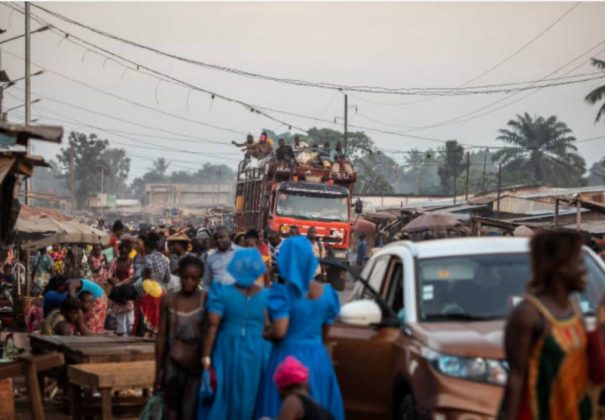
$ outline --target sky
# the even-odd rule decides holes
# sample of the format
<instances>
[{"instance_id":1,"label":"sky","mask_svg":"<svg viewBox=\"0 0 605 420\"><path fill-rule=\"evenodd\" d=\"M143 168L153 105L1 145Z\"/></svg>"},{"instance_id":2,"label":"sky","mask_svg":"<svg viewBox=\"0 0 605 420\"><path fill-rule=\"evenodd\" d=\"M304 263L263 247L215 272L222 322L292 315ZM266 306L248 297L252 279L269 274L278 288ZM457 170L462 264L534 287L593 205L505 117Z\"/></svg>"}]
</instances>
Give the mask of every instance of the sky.
<instances>
[{"instance_id":1,"label":"sky","mask_svg":"<svg viewBox=\"0 0 605 420\"><path fill-rule=\"evenodd\" d=\"M456 3L263 3L145 3L65 3L45 2L43 6L84 24L178 56L272 76L338 84L395 87L458 87L474 79L470 85L488 85L595 72L589 61L591 57L605 58L604 25L605 3L581 3L568 12L575 3ZM166 82L107 59L50 31L32 35L32 72L42 67L50 70L32 79L32 99L41 98L33 107L33 116L39 123L62 124L68 130L94 132L127 151L132 159L131 178L145 172L154 158L167 157L173 170L195 170L205 162L224 163L235 168L241 155L230 141L243 141L247 132L257 135L265 128L284 133L291 126L306 129L316 126L342 129L343 93L336 91L288 85L226 73L172 59L93 33L32 7L32 13L61 29L112 52L196 86L255 105L336 122L324 123L274 112L269 113L286 124L270 120L243 107L194 90ZM584 102L585 94L605 82L599 80L520 93L446 97L419 97L349 93L349 124L398 133L394 135L365 130L380 148L387 149L394 159L403 163L406 150L437 148L444 140L455 139L466 145L503 146L496 139L499 130L518 113L548 117L554 114L571 128L578 140L605 135L605 122L595 123L597 108ZM2 66L13 80L24 75L24 40L2 44ZM9 30L0 39L23 33L24 16L0 3L0 28ZM578 143L579 152L590 165L605 155L605 139ZM6 90L4 109L23 104L23 82ZM36 142L33 151L51 159L60 147ZM23 121L22 110L9 112L9 121Z\"/></svg>"}]
</instances>

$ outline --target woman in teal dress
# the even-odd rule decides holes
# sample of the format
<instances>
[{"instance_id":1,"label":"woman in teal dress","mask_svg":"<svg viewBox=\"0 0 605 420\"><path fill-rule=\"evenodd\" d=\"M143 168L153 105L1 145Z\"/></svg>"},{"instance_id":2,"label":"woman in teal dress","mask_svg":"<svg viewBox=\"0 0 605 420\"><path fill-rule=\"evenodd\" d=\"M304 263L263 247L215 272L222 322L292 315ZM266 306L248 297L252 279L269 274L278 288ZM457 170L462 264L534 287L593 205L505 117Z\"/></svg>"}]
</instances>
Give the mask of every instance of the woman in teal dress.
<instances>
[{"instance_id":1,"label":"woman in teal dress","mask_svg":"<svg viewBox=\"0 0 605 420\"><path fill-rule=\"evenodd\" d=\"M339 386L332 363L323 342L324 336L340 311L339 299L335 291L330 285L312 281L318 264L310 242L304 236L290 237L281 245L277 260L281 278L286 280L286 284L275 284L271 286L269 298L269 313L271 320L271 328L264 336L274 342L261 388L256 418L278 418L281 402L278 390L273 380L276 369L288 356L293 356L309 369L309 389L312 399L332 414L336 420L344 420L344 406Z\"/></svg>"},{"instance_id":2,"label":"woman in teal dress","mask_svg":"<svg viewBox=\"0 0 605 420\"><path fill-rule=\"evenodd\" d=\"M247 248L236 251L228 267L228 271L235 280L235 285L224 285L214 282L211 288L207 305L207 328L203 345L203 360L204 368L213 367L216 375L216 390L212 402L200 401L199 420L249 420L253 419L260 384L270 349L270 343L264 340L262 336L266 318L268 291L255 284L256 279L267 271L261 255L256 248Z\"/></svg>"}]
</instances>

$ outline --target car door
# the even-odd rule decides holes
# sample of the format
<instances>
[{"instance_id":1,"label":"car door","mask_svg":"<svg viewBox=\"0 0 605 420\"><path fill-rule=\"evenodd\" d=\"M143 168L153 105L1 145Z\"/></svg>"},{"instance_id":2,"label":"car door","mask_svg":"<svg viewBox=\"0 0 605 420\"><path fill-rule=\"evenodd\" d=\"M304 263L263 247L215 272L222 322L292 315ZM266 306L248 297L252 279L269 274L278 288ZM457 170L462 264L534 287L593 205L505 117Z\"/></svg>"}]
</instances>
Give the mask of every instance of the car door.
<instances>
[{"instance_id":1,"label":"car door","mask_svg":"<svg viewBox=\"0 0 605 420\"><path fill-rule=\"evenodd\" d=\"M393 390L392 381L396 347L394 344L400 335L399 329L390 327L348 325L337 322L330 330L328 340L331 350L336 371L344 398L347 419L389 419L391 410L390 402ZM381 293L386 292L385 285L390 283L396 264L396 256L385 254L377 257L369 262L373 265L364 271L368 274L368 280L373 287ZM352 300L367 299L371 297L357 286L352 296Z\"/></svg>"}]
</instances>

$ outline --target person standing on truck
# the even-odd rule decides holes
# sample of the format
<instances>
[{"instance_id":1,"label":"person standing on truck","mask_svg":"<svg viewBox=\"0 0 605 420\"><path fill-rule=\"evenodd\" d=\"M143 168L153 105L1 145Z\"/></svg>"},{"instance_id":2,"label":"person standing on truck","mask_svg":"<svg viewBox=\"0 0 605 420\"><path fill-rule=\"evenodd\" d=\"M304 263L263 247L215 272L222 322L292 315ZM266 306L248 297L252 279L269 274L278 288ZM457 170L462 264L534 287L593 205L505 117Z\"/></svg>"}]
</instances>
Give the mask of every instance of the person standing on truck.
<instances>
[{"instance_id":1,"label":"person standing on truck","mask_svg":"<svg viewBox=\"0 0 605 420\"><path fill-rule=\"evenodd\" d=\"M279 146L276 151L276 158L278 162L283 162L288 163L291 169L296 163L295 157L291 146L285 144L285 140L281 137L278 141Z\"/></svg>"},{"instance_id":2,"label":"person standing on truck","mask_svg":"<svg viewBox=\"0 0 605 420\"><path fill-rule=\"evenodd\" d=\"M501 406L501 417L508 420L525 419L532 420L561 418L582 420L591 418L592 410L589 388L587 336L583 315L574 297L576 293L585 290L587 272L582 261L582 239L576 232L556 231L545 231L532 237L530 244L533 277L528 286L528 291L524 298L514 309L507 323L505 331L505 346L507 361L510 367L504 400Z\"/></svg>"}]
</instances>

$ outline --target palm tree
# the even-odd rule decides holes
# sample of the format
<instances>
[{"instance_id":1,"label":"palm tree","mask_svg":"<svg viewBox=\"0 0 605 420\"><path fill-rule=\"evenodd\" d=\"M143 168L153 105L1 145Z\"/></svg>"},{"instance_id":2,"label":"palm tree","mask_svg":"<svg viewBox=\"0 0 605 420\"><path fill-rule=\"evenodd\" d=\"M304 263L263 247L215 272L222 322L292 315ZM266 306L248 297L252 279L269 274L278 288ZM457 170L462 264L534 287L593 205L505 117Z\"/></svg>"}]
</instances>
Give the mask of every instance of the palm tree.
<instances>
[{"instance_id":1,"label":"palm tree","mask_svg":"<svg viewBox=\"0 0 605 420\"><path fill-rule=\"evenodd\" d=\"M585 101L592 105L597 104L601 99L605 98L605 84L591 91L585 98ZM605 61L594 58L591 61L592 65L596 67L601 70L605 70ZM605 115L605 100L599 110L596 117L595 122L599 121L601 116Z\"/></svg>"},{"instance_id":2,"label":"palm tree","mask_svg":"<svg viewBox=\"0 0 605 420\"><path fill-rule=\"evenodd\" d=\"M569 128L565 123L558 121L556 116L552 116L547 119L540 117L533 117L526 113L507 123L508 128L500 130L497 139L513 146L504 148L495 153L494 158L506 165L506 170L523 174L528 177L534 182L547 183L557 186L576 186L582 183L582 176L585 171L585 160L577 154L577 148L574 143L576 139Z\"/></svg>"}]
</instances>

